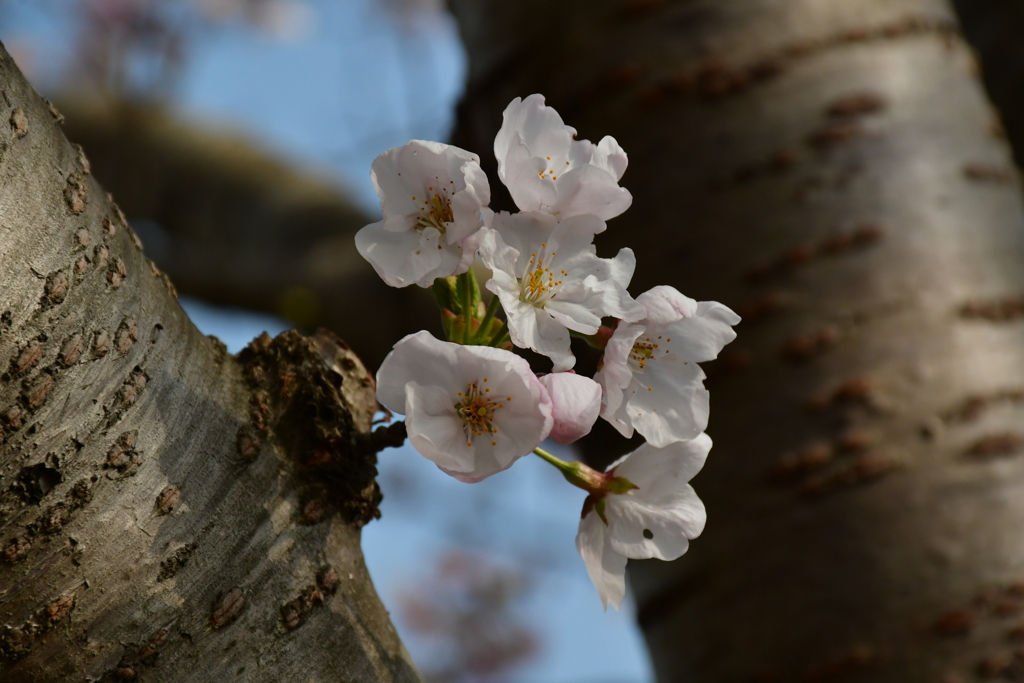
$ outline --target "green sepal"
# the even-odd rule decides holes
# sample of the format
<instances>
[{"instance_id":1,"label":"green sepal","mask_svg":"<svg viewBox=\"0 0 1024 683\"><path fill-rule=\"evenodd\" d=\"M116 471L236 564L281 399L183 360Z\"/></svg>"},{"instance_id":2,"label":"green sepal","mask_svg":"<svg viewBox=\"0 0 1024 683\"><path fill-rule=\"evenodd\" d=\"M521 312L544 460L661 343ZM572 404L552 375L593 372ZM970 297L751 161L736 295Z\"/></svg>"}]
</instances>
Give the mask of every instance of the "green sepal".
<instances>
[{"instance_id":1,"label":"green sepal","mask_svg":"<svg viewBox=\"0 0 1024 683\"><path fill-rule=\"evenodd\" d=\"M595 511L604 523L606 527L609 525L605 510L606 506L606 500L603 498L599 498L595 504L594 509Z\"/></svg>"},{"instance_id":2,"label":"green sepal","mask_svg":"<svg viewBox=\"0 0 1024 683\"><path fill-rule=\"evenodd\" d=\"M619 476L615 476L607 486L607 490L611 493L621 495L628 493L630 491L640 488L624 477Z\"/></svg>"},{"instance_id":3,"label":"green sepal","mask_svg":"<svg viewBox=\"0 0 1024 683\"><path fill-rule=\"evenodd\" d=\"M471 268L468 272L458 277L447 278L455 281L454 294L458 303L458 308L452 308L456 313L463 314L466 312L462 310L467 293L466 288L468 285L469 291L468 291L470 306L469 310L476 314L482 301L481 294L477 280Z\"/></svg>"},{"instance_id":4,"label":"green sepal","mask_svg":"<svg viewBox=\"0 0 1024 683\"><path fill-rule=\"evenodd\" d=\"M447 310L456 314L461 313L461 300L458 296L457 289L457 279L454 275L450 277L440 278L435 279L432 288L436 300L442 311Z\"/></svg>"},{"instance_id":5,"label":"green sepal","mask_svg":"<svg viewBox=\"0 0 1024 683\"><path fill-rule=\"evenodd\" d=\"M442 325L448 340L452 340L456 334L461 335L462 331L462 327L460 323L461 317L456 315L454 312L448 309L442 309L441 313Z\"/></svg>"}]
</instances>

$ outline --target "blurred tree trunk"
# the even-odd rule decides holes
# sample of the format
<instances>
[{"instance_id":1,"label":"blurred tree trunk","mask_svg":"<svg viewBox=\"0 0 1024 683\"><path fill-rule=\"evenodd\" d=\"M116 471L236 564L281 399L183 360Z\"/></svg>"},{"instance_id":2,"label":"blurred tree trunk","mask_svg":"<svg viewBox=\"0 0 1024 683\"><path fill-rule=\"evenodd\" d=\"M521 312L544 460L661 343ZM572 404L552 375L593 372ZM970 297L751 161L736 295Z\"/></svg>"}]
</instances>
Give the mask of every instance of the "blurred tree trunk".
<instances>
[{"instance_id":1,"label":"blurred tree trunk","mask_svg":"<svg viewBox=\"0 0 1024 683\"><path fill-rule=\"evenodd\" d=\"M182 292L216 303L273 312L308 330L321 325L341 333L370 367L376 368L396 339L421 328L441 329L432 307L422 305L430 293L415 287L400 290L386 286L354 249L354 233L373 219L360 212L337 186L320 177L288 167L252 142L175 116L161 106L79 99L58 103L66 118L66 137L85 147L97 178L111 190L131 220L146 219L139 227L149 256L170 275Z\"/></svg>"},{"instance_id":2,"label":"blurred tree trunk","mask_svg":"<svg viewBox=\"0 0 1024 683\"><path fill-rule=\"evenodd\" d=\"M375 453L392 434L369 432L376 405L373 380L349 348L325 331L308 338L294 332L257 339L236 358L218 340L201 336L177 304L170 280L145 259L135 234L91 174L85 156L66 141L57 125L58 114L31 89L0 45L0 522L0 679L6 683L65 681L419 681L371 584L359 547L360 527L376 515Z\"/></svg>"},{"instance_id":3,"label":"blurred tree trunk","mask_svg":"<svg viewBox=\"0 0 1024 683\"><path fill-rule=\"evenodd\" d=\"M1018 166L1024 166L1024 38L1024 3L1020 0L953 0L965 37L980 55L983 66L982 75L987 90L993 102L1000 111L1004 128L1014 150Z\"/></svg>"},{"instance_id":4,"label":"blurred tree trunk","mask_svg":"<svg viewBox=\"0 0 1024 683\"><path fill-rule=\"evenodd\" d=\"M694 484L708 506L708 528L679 562L630 565L640 618L661 681L823 681L847 673L845 680L911 683L1024 673L1024 664L1012 656L1024 588L1024 432L1024 210L1008 147L997 132L970 53L944 0L745 0L568 0L559 3L452 0L470 56L470 74L455 143L478 152L489 151L505 105L514 97L541 91L584 139L613 134L631 156L624 182L636 200L598 241L604 254L631 245L639 258L633 293L665 282L698 299L721 300L745 316L736 343L711 367L713 456Z\"/></svg>"}]
</instances>

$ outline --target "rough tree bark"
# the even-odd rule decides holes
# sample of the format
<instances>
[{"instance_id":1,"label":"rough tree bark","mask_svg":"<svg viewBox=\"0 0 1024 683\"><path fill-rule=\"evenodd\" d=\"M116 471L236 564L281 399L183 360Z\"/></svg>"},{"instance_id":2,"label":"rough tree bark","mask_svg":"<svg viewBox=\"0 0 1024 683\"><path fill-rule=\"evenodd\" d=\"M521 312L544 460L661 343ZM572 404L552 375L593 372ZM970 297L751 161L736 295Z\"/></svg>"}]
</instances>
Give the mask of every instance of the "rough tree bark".
<instances>
[{"instance_id":1,"label":"rough tree bark","mask_svg":"<svg viewBox=\"0 0 1024 683\"><path fill-rule=\"evenodd\" d=\"M717 446L695 485L708 506L708 528L680 561L631 566L640 619L661 681L822 681L834 678L882 682L955 681L1024 671L1011 655L1024 577L1024 463L1020 425L1024 402L1024 212L1009 149L993 131L993 117L947 3L941 0L736 0L569 0L559 3L452 0L470 53L470 78L455 143L482 152L489 150L503 108L512 98L540 91L586 139L612 133L631 156L624 183L635 195L633 207L598 238L601 252L632 246L639 264L632 291L668 282L693 297L726 302L745 316L732 350L713 366L711 435Z\"/></svg>"},{"instance_id":2,"label":"rough tree bark","mask_svg":"<svg viewBox=\"0 0 1024 683\"><path fill-rule=\"evenodd\" d=\"M144 258L135 234L92 176L86 157L63 138L55 111L31 89L0 45L0 528L0 679L7 682L130 680L155 681L419 681L374 591L359 549L360 527L376 515L375 452L395 433L370 430L376 404L372 378L345 344L325 331L309 338L293 332L257 339L236 358L218 340L201 336L177 304L169 279Z\"/></svg>"}]
</instances>

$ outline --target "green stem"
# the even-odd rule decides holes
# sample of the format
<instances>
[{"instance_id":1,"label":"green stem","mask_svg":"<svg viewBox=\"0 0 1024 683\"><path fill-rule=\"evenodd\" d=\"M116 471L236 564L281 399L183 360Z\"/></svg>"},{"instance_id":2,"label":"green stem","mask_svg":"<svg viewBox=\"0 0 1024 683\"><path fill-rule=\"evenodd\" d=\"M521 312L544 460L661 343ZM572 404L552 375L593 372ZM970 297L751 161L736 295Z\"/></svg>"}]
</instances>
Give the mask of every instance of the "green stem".
<instances>
[{"instance_id":1,"label":"green stem","mask_svg":"<svg viewBox=\"0 0 1024 683\"><path fill-rule=\"evenodd\" d=\"M533 450L533 453L537 455L560 470L564 472L572 468L569 463L558 458L552 454L538 447Z\"/></svg>"},{"instance_id":2,"label":"green stem","mask_svg":"<svg viewBox=\"0 0 1024 683\"><path fill-rule=\"evenodd\" d=\"M471 269L466 273L459 276L462 281L463 288L462 303L464 322L464 328L462 338L462 344L469 344L471 338L472 304L472 283L470 279L474 276Z\"/></svg>"},{"instance_id":3,"label":"green stem","mask_svg":"<svg viewBox=\"0 0 1024 683\"><path fill-rule=\"evenodd\" d=\"M500 328L490 339L487 344L487 346L498 347L508 332L508 324L506 320Z\"/></svg>"},{"instance_id":4,"label":"green stem","mask_svg":"<svg viewBox=\"0 0 1024 683\"><path fill-rule=\"evenodd\" d=\"M532 451L537 455L557 468L568 482L592 494L602 496L607 493L606 486L608 482L605 475L580 462L567 462L538 447Z\"/></svg>"},{"instance_id":5,"label":"green stem","mask_svg":"<svg viewBox=\"0 0 1024 683\"><path fill-rule=\"evenodd\" d=\"M499 297L497 295L493 295L488 305L483 318L481 321L477 332L474 336L474 341L481 341L481 337L485 334L495 316L500 303Z\"/></svg>"}]
</instances>

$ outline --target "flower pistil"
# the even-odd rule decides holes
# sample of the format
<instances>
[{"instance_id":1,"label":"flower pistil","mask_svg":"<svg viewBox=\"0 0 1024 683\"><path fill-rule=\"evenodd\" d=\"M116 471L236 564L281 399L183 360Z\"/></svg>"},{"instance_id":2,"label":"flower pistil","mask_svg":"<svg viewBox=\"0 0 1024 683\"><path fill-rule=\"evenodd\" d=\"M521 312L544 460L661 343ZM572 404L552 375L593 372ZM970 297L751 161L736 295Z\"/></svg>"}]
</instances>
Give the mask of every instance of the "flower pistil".
<instances>
[{"instance_id":1,"label":"flower pistil","mask_svg":"<svg viewBox=\"0 0 1024 683\"><path fill-rule=\"evenodd\" d=\"M487 395L491 390L485 387L482 393L476 382L469 382L465 392L458 392L461 401L454 406L463 423L467 439L467 447L472 446L473 438L484 434L497 435L499 431L493 425L494 416L499 409L504 408L504 403L490 399ZM492 446L498 445L496 441L491 441ZM484 378L483 382L489 382L488 378ZM505 400L511 400L510 396Z\"/></svg>"}]
</instances>

